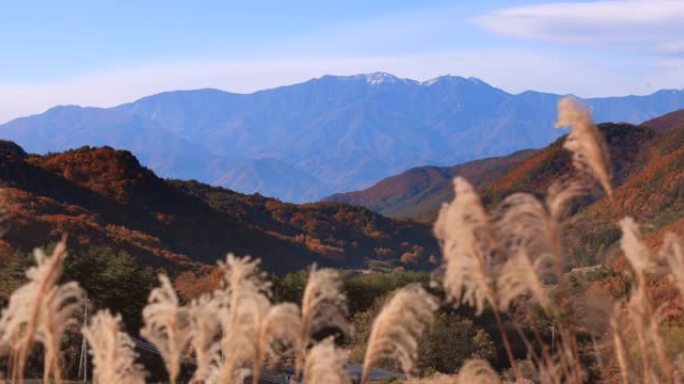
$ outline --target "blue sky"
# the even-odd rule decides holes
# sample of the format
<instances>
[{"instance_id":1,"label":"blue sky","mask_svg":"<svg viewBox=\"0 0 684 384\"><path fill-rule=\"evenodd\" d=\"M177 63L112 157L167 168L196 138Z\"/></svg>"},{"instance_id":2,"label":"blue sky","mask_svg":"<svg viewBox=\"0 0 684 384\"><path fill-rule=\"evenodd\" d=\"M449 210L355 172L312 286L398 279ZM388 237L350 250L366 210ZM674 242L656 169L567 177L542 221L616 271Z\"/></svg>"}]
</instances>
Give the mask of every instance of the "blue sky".
<instances>
[{"instance_id":1,"label":"blue sky","mask_svg":"<svg viewBox=\"0 0 684 384\"><path fill-rule=\"evenodd\" d=\"M326 74L347 74L382 71L423 81L444 74L474 76L513 93L529 89L592 96L644 94L663 88L684 88L684 0L613 0L556 2L549 0L472 1L468 0L318 1L107 1L26 1L3 2L0 6L0 122L31 113L37 113L57 104L111 106L164 90L212 87L240 93L303 81Z\"/></svg>"}]
</instances>

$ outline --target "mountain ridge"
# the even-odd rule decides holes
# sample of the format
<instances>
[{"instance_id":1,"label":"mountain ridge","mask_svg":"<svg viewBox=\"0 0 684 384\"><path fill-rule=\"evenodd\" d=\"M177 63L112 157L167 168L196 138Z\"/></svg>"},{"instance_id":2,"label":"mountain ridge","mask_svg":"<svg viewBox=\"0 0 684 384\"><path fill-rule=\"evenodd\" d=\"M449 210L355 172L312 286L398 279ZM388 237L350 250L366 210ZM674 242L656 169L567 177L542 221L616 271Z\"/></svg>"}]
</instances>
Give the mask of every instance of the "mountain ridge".
<instances>
[{"instance_id":1,"label":"mountain ridge","mask_svg":"<svg viewBox=\"0 0 684 384\"><path fill-rule=\"evenodd\" d=\"M556 104L561 95L533 91L511 94L477 79L447 75L420 82L379 72L370 74L346 76L324 76L300 83L244 94L209 88L198 90L171 91L149 96L111 108L80 107L70 106L52 108L42 114L16 119L0 126L0 136L18 143L30 152L45 153L86 145L105 145L130 150L161 177L193 179L249 193L257 192L289 201L315 201L334 193L364 188L388 176L425 164L445 166L482 158L505 155L522 149L543 147L562 135L562 131L547 129L555 120ZM622 121L638 123L684 106L684 91L659 91L649 95L587 99L599 121Z\"/></svg>"},{"instance_id":2,"label":"mountain ridge","mask_svg":"<svg viewBox=\"0 0 684 384\"><path fill-rule=\"evenodd\" d=\"M346 268L393 268L399 266L414 268L425 267L438 248L428 226L415 223L391 220L363 208L334 203L295 205L257 195L246 195L192 181L164 180L142 165L132 153L107 147L87 147L43 156L27 155L5 142L0 148L0 186L11 228L0 242L4 248L27 252L69 232L72 248L105 246L130 253L143 265L167 268L172 271L206 268L229 252L261 258L267 271L283 273L303 268L313 263Z\"/></svg>"},{"instance_id":3,"label":"mountain ridge","mask_svg":"<svg viewBox=\"0 0 684 384\"><path fill-rule=\"evenodd\" d=\"M413 168L399 174L382 180L367 189L360 191L336 194L326 197L323 201L333 201L362 206L391 217L418 217L439 207L442 203L453 199L452 181L454 177L459 176L465 177L477 188L483 188L490 182L513 168L534 154L536 150L523 150L507 156L487 158L448 167L426 166Z\"/></svg>"}]
</instances>

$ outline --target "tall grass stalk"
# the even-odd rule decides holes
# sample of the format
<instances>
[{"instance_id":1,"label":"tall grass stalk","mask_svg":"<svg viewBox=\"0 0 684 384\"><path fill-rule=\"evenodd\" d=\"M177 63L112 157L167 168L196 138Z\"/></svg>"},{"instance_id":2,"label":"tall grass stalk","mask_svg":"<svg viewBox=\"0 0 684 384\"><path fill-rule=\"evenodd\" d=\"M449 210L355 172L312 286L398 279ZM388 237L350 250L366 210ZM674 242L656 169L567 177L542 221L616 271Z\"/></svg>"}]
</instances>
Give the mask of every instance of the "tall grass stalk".
<instances>
[{"instance_id":1,"label":"tall grass stalk","mask_svg":"<svg viewBox=\"0 0 684 384\"><path fill-rule=\"evenodd\" d=\"M638 341L642 363L643 373L643 382L648 383L653 382L653 377L661 377L665 382L674 383L673 364L665 348L665 344L661 337L660 326L661 317L650 301L646 289L648 283L647 275L659 272L658 262L642 239L638 225L631 217L626 217L619 222L622 230L621 247L626 258L634 271L637 285L630 299L625 307ZM657 361L656 365L651 362L654 354Z\"/></svg>"},{"instance_id":2,"label":"tall grass stalk","mask_svg":"<svg viewBox=\"0 0 684 384\"><path fill-rule=\"evenodd\" d=\"M495 303L491 269L492 260L496 250L496 242L489 218L474 188L464 178L458 177L454 179L454 199L451 203L443 205L434 226L434 232L441 245L445 269L443 283L447 296L457 304L463 303L473 306L479 314L483 311L487 302Z\"/></svg>"},{"instance_id":3,"label":"tall grass stalk","mask_svg":"<svg viewBox=\"0 0 684 384\"><path fill-rule=\"evenodd\" d=\"M212 372L212 367L219 364L221 348L220 342L221 332L221 320L225 315L220 301L215 294L205 294L191 301L188 308L189 318L189 324L188 335L192 349L194 354L197 367L190 382L199 384L208 382Z\"/></svg>"},{"instance_id":4,"label":"tall grass stalk","mask_svg":"<svg viewBox=\"0 0 684 384\"><path fill-rule=\"evenodd\" d=\"M487 361L476 359L466 361L460 369L457 378L458 384L464 384L468 383L479 384L497 384L501 383L500 377Z\"/></svg>"},{"instance_id":5,"label":"tall grass stalk","mask_svg":"<svg viewBox=\"0 0 684 384\"><path fill-rule=\"evenodd\" d=\"M66 236L55 247L51 256L47 256L41 249L35 249L34 254L36 265L26 271L28 282L13 292L10 298L8 307L3 311L0 320L0 336L3 343L10 346L12 357L12 381L20 383L24 383L24 373L27 359L33 345L37 341L43 344L45 352L44 360L46 365L45 374L57 382L61 382L61 374L59 354L59 344L64 331L71 323L71 318L83 297L81 290L75 282L59 286L58 282L62 274L64 260L66 256Z\"/></svg>"},{"instance_id":6,"label":"tall grass stalk","mask_svg":"<svg viewBox=\"0 0 684 384\"><path fill-rule=\"evenodd\" d=\"M259 327L258 338L252 372L253 372L253 383L257 384L260 376L259 373L266 356L276 357L279 353L272 348L273 343L278 341L291 347L296 357L303 353L303 348L300 337L301 333L302 323L300 312L296 304L288 303L282 303L270 307Z\"/></svg>"},{"instance_id":7,"label":"tall grass stalk","mask_svg":"<svg viewBox=\"0 0 684 384\"><path fill-rule=\"evenodd\" d=\"M458 177L454 179L454 199L451 203L443 205L434 226L434 232L442 248L444 268L443 286L448 298L458 304L463 302L474 307L479 315L488 303L494 308L494 314L502 341L512 368L516 371L515 359L513 355L511 344L498 311L499 303L495 294L493 272L497 245L494 231L489 217L473 187L465 179Z\"/></svg>"},{"instance_id":8,"label":"tall grass stalk","mask_svg":"<svg viewBox=\"0 0 684 384\"><path fill-rule=\"evenodd\" d=\"M163 274L159 276L160 286L152 290L148 300L148 304L143 310L143 317L145 324L140 334L154 345L161 354L168 373L171 384L176 383L180 370L181 357L190 340L190 316L186 307L181 306L176 293L168 277Z\"/></svg>"},{"instance_id":9,"label":"tall grass stalk","mask_svg":"<svg viewBox=\"0 0 684 384\"><path fill-rule=\"evenodd\" d=\"M661 249L660 258L665 260L670 272L669 276L672 282L674 283L678 290L682 299L682 303L684 303L684 241L675 234L669 234L665 236L665 241L663 246Z\"/></svg>"},{"instance_id":10,"label":"tall grass stalk","mask_svg":"<svg viewBox=\"0 0 684 384\"><path fill-rule=\"evenodd\" d=\"M333 337L329 337L312 347L308 352L306 356L303 383L306 384L317 384L321 383L332 384L351 384L351 380L345 368L349 354L348 351L338 349L335 345Z\"/></svg>"},{"instance_id":11,"label":"tall grass stalk","mask_svg":"<svg viewBox=\"0 0 684 384\"><path fill-rule=\"evenodd\" d=\"M44 382L48 382L52 379L55 383L60 383L62 378L61 343L67 329L70 328L78 328L78 321L76 317L81 311L83 307L84 297L84 292L76 282L72 282L62 285L53 287L46 295L45 300L47 307L41 311L41 317L39 329L36 335L36 339L44 346Z\"/></svg>"},{"instance_id":12,"label":"tall grass stalk","mask_svg":"<svg viewBox=\"0 0 684 384\"><path fill-rule=\"evenodd\" d=\"M411 375L418 351L418 341L426 328L430 326L434 318L434 312L437 308L437 303L434 297L417 285L409 285L399 290L393 295L374 320L368 341L363 366L361 378L361 384L366 383L371 369L380 359L387 358L395 360L399 362L404 373Z\"/></svg>"},{"instance_id":13,"label":"tall grass stalk","mask_svg":"<svg viewBox=\"0 0 684 384\"><path fill-rule=\"evenodd\" d=\"M257 352L260 326L270 307L270 283L266 281L265 276L259 269L259 260L254 260L248 257L238 258L229 253L225 263L219 264L224 273L224 281L223 304L227 309L227 315L222 322L222 329L223 333L221 347L223 358L220 364L220 383L237 383L240 368L252 365L257 356ZM258 366L252 374L258 375Z\"/></svg>"},{"instance_id":14,"label":"tall grass stalk","mask_svg":"<svg viewBox=\"0 0 684 384\"><path fill-rule=\"evenodd\" d=\"M81 330L88 342L94 370L93 383L98 384L122 383L129 384L144 384L146 373L141 365L137 364L136 360L138 356L134 349L135 345L132 339L125 332L121 331L121 316L112 316L108 310L101 310L90 319L89 324Z\"/></svg>"},{"instance_id":15,"label":"tall grass stalk","mask_svg":"<svg viewBox=\"0 0 684 384\"><path fill-rule=\"evenodd\" d=\"M555 126L562 127L569 126L571 129L564 142L564 148L572 153L573 167L582 174L591 175L597 180L607 195L612 199L612 191L609 153L606 144L596 126L593 122L589 108L577 99L567 97L560 100L558 104L558 118Z\"/></svg>"},{"instance_id":16,"label":"tall grass stalk","mask_svg":"<svg viewBox=\"0 0 684 384\"><path fill-rule=\"evenodd\" d=\"M342 282L338 272L328 268L318 269L314 264L310 270L306 286L303 294L301 307L302 315L302 323L299 344L301 351L297 354L295 368L297 378L302 366L306 348L310 346L312 334L326 327L335 328L348 335L351 331L348 316L346 297L342 291Z\"/></svg>"}]
</instances>

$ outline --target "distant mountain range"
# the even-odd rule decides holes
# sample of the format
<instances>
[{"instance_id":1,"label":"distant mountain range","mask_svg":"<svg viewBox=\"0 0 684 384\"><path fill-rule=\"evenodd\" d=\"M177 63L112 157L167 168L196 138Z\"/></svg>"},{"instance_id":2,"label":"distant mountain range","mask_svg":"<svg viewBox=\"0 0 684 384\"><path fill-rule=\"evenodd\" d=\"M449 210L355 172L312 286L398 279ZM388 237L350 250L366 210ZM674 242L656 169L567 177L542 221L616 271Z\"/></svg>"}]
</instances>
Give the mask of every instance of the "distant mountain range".
<instances>
[{"instance_id":1,"label":"distant mountain range","mask_svg":"<svg viewBox=\"0 0 684 384\"><path fill-rule=\"evenodd\" d=\"M237 94L211 89L162 93L112 108L55 107L42 114L16 119L0 126L0 137L14 141L33 154L60 151L85 145L107 145L132 151L146 165L162 177L192 179L248 193L256 192L294 202L314 201L336 192L366 188L381 179L419 165L446 166L488 157L506 155L523 149L544 147L565 132L551 128L560 95L530 91L513 95L474 78L444 76L425 82L403 79L384 73L350 76L326 76L298 84L247 94ZM664 90L650 95L586 99L597 120L637 123L684 107L684 91Z\"/></svg>"},{"instance_id":2,"label":"distant mountain range","mask_svg":"<svg viewBox=\"0 0 684 384\"><path fill-rule=\"evenodd\" d=\"M247 195L197 182L162 179L146 168L129 152L105 147L87 147L43 156L31 155L14 143L0 140L0 185L4 214L9 216L10 229L0 240L0 258L54 241L66 232L70 235L70 248L105 246L130 253L143 265L159 266L174 270L204 270L229 251L261 257L267 270L282 273L299 269L313 263L348 268L432 268L439 257L438 245L432 234L431 225L404 219L392 219L363 207L334 202L295 205L257 195ZM648 242L659 242L666 230L684 235L684 114L684 109L638 125L605 123L598 126L606 138L613 167L614 199L582 200L564 227L572 265L587 265L602 261L616 249L620 233L616 220L629 214L646 225L644 229ZM552 182L571 170L570 156L562 147L562 137L545 148L471 162L451 167L420 167L381 182L362 193L344 194L337 200L366 206L387 214L418 217L429 223L434 217L440 204L452 198L451 178L456 175L464 176L476 185L485 204L491 207L513 192L525 191L540 195Z\"/></svg>"}]
</instances>

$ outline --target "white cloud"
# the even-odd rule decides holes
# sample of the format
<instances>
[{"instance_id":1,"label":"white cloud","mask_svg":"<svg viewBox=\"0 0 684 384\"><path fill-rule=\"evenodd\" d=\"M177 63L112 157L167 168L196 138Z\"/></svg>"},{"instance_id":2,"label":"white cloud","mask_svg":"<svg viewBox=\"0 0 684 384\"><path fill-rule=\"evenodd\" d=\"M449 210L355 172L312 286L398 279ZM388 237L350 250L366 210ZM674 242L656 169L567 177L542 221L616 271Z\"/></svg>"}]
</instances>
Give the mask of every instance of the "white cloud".
<instances>
[{"instance_id":1,"label":"white cloud","mask_svg":"<svg viewBox=\"0 0 684 384\"><path fill-rule=\"evenodd\" d=\"M661 88L684 88L684 72L679 55L684 49L684 0L618 0L613 1L556 3L501 9L475 19L477 24L505 35L542 40L582 43L578 49L535 49L535 44L517 44L516 48L508 46L509 39L486 39L463 23L458 7L426 10L335 26L271 46L258 47L252 52L269 52L235 59L221 58L209 60L169 60L161 62L144 62L126 67L108 68L60 80L25 83L0 84L0 123L16 117L38 113L58 104L72 104L107 107L131 101L141 97L163 91L211 87L238 92L249 92L303 81L326 74L343 75L381 71L419 80L425 80L445 74L477 77L512 93L530 89L559 93L574 93L585 97L649 93ZM640 48L618 58L611 56L609 46L619 44ZM602 49L583 54L586 44L602 44ZM643 44L648 45L650 54L644 54ZM670 56L657 56L651 52L665 53Z\"/></svg>"},{"instance_id":2,"label":"white cloud","mask_svg":"<svg viewBox=\"0 0 684 384\"><path fill-rule=\"evenodd\" d=\"M546 41L609 45L614 44L628 46L635 44L653 44L666 46L684 40L684 1L678 0L615 0L608 1L553 3L505 8L474 18L475 23L492 31L509 36Z\"/></svg>"}]
</instances>

